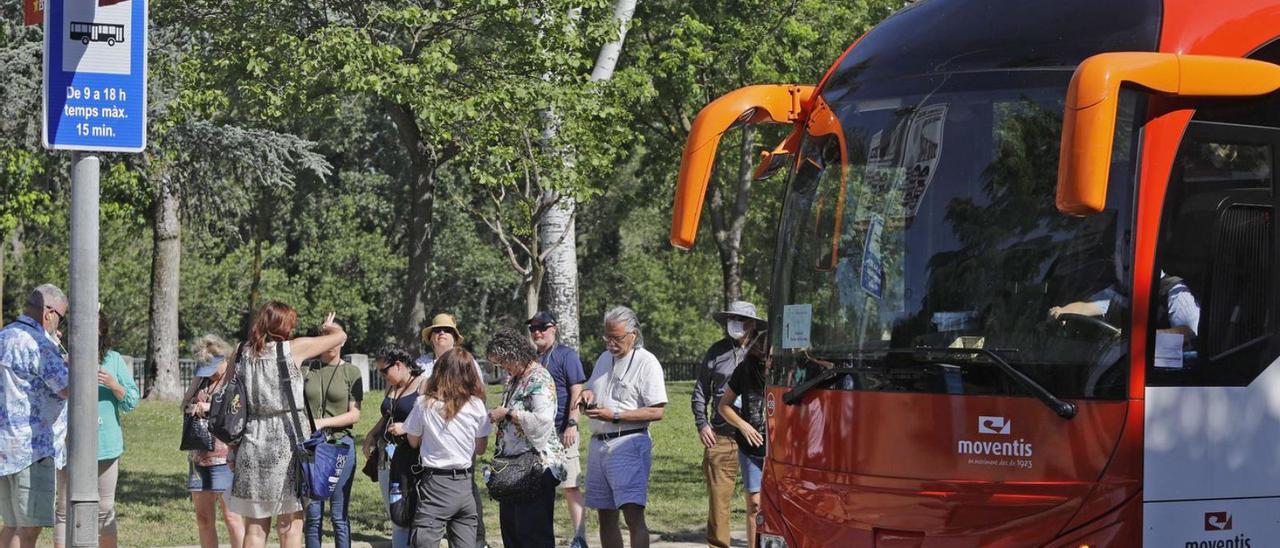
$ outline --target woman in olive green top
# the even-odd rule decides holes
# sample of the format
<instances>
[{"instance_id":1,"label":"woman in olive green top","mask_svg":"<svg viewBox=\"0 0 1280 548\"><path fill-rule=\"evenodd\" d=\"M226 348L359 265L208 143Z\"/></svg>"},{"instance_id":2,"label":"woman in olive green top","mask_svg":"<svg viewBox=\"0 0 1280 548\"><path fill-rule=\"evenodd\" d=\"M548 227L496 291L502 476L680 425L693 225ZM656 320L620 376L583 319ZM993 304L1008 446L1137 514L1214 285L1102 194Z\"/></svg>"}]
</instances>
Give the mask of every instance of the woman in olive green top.
<instances>
[{"instance_id":1,"label":"woman in olive green top","mask_svg":"<svg viewBox=\"0 0 1280 548\"><path fill-rule=\"evenodd\" d=\"M138 403L141 394L133 378L132 370L119 353L111 349L112 343L109 332L109 322L107 316L99 310L99 345L100 367L97 373L98 389L98 435L99 547L112 548L117 545L117 531L114 507L114 502L119 470L117 461L125 449L119 416L134 409ZM62 547L66 529L66 469L58 471L58 493L56 505L54 542L56 546Z\"/></svg>"},{"instance_id":2,"label":"woman in olive green top","mask_svg":"<svg viewBox=\"0 0 1280 548\"><path fill-rule=\"evenodd\" d=\"M357 367L340 359L341 345L322 353L306 372L304 385L305 401L318 429L324 429L328 441L347 445L347 463L330 499L330 515L336 548L350 547L350 528L347 514L353 475L356 465L356 451L350 428L360 420L360 406L363 396L362 374ZM325 500L310 500L305 510L304 538L307 548L320 548Z\"/></svg>"}]
</instances>

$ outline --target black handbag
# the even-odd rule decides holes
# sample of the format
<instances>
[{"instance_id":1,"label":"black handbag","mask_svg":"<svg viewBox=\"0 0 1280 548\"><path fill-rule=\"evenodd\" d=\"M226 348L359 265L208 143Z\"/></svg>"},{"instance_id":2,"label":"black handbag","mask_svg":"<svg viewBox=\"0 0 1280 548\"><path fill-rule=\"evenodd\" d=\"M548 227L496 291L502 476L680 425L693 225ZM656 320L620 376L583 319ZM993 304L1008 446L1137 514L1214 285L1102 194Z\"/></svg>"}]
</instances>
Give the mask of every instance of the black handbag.
<instances>
[{"instance_id":1,"label":"black handbag","mask_svg":"<svg viewBox=\"0 0 1280 548\"><path fill-rule=\"evenodd\" d=\"M208 419L190 414L184 413L183 426L180 449L186 451L191 450L212 451L215 443L214 439L209 429Z\"/></svg>"},{"instance_id":2,"label":"black handbag","mask_svg":"<svg viewBox=\"0 0 1280 548\"><path fill-rule=\"evenodd\" d=\"M420 451L406 443L399 443L396 447L389 464L389 517L394 524L407 528L412 527L418 502L421 496L419 489L422 478L422 468L420 464Z\"/></svg>"},{"instance_id":3,"label":"black handbag","mask_svg":"<svg viewBox=\"0 0 1280 548\"><path fill-rule=\"evenodd\" d=\"M497 501L504 502L519 501L532 498L537 492L542 482L545 471L540 458L536 451L530 450L517 455L495 455L485 475L485 481L490 497Z\"/></svg>"},{"instance_id":4,"label":"black handbag","mask_svg":"<svg viewBox=\"0 0 1280 548\"><path fill-rule=\"evenodd\" d=\"M210 434L229 445L237 444L243 435L248 416L248 404L247 391L243 381L238 372L245 343L241 343L237 349L235 360L229 365L228 380L222 389L211 398L208 423Z\"/></svg>"},{"instance_id":5,"label":"black handbag","mask_svg":"<svg viewBox=\"0 0 1280 548\"><path fill-rule=\"evenodd\" d=\"M501 502L519 501L529 499L536 495L545 474L545 468L538 453L532 449L516 455L498 455L495 445L495 455L485 473L485 483L491 498ZM510 390L502 406L510 410ZM503 420L510 421L510 412Z\"/></svg>"},{"instance_id":6,"label":"black handbag","mask_svg":"<svg viewBox=\"0 0 1280 548\"><path fill-rule=\"evenodd\" d=\"M368 477L372 482L377 483L378 481L378 470L380 462L380 456L381 450L376 449L371 452L365 464L361 469L361 473Z\"/></svg>"}]
</instances>

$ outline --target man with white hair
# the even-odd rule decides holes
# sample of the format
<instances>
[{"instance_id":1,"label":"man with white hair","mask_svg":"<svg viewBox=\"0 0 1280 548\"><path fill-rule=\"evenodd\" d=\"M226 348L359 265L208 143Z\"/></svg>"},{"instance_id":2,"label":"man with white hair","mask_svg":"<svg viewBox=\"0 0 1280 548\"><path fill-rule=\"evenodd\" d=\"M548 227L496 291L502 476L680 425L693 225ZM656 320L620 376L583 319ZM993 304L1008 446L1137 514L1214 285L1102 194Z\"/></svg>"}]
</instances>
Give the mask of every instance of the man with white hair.
<instances>
[{"instance_id":1,"label":"man with white hair","mask_svg":"<svg viewBox=\"0 0 1280 548\"><path fill-rule=\"evenodd\" d=\"M42 528L54 526L55 463L56 446L62 442L55 433L55 428L65 408L69 385L69 372L64 350L59 340L59 328L69 311L66 295L54 285L43 284L28 294L21 317L0 331L0 518L4 521L0 534L0 548L34 548Z\"/></svg>"},{"instance_id":2,"label":"man with white hair","mask_svg":"<svg viewBox=\"0 0 1280 548\"><path fill-rule=\"evenodd\" d=\"M591 419L592 436L588 456L586 505L598 511L601 544L603 548L623 548L619 514L627 521L632 548L648 548L649 534L645 520L648 480L652 462L652 441L647 428L650 422L662 420L667 399L662 368L657 358L643 347L643 338L637 316L630 308L618 306L604 315L604 340L607 350L600 355L580 399L586 415Z\"/></svg>"}]
</instances>

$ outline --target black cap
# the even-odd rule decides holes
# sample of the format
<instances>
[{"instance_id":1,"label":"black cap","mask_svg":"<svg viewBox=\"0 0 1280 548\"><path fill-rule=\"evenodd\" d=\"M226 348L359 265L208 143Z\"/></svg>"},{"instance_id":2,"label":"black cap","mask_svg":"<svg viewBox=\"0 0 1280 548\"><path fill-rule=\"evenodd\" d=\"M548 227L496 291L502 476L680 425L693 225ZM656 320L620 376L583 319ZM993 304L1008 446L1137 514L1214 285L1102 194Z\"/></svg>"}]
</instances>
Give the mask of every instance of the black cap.
<instances>
[{"instance_id":1,"label":"black cap","mask_svg":"<svg viewBox=\"0 0 1280 548\"><path fill-rule=\"evenodd\" d=\"M557 320L555 314L549 311L539 311L527 321L527 325L557 325Z\"/></svg>"}]
</instances>

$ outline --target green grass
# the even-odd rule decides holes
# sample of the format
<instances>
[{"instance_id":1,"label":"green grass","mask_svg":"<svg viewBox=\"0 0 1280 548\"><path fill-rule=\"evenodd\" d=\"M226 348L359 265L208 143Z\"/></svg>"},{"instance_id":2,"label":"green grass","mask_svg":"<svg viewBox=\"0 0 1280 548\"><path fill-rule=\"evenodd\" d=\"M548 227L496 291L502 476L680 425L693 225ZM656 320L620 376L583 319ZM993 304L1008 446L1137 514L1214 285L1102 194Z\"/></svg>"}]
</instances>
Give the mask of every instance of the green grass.
<instances>
[{"instance_id":1,"label":"green grass","mask_svg":"<svg viewBox=\"0 0 1280 548\"><path fill-rule=\"evenodd\" d=\"M187 462L185 453L177 449L181 431L181 417L176 403L146 401L123 419L127 448L122 458L116 505L121 546L166 546L199 544L191 502L186 489ZM665 419L652 426L654 463L650 483L650 503L647 514L651 531L666 538L700 540L705 525L706 501L701 469L702 450L692 423L689 401L692 385L689 381L668 383L669 404ZM389 539L390 523L383 508L376 484L358 473L353 486L350 514L354 539L373 542ZM374 392L367 395L361 421L355 430L360 436L376 423L382 393ZM499 540L497 503L485 497L485 520L489 538L495 546ZM557 534L565 544L570 533L563 499L558 496L556 510ZM745 518L740 503L735 502L735 528L745 528ZM594 517L589 513L589 539L592 545L598 544ZM497 387L491 387L490 403L498 402ZM51 543L51 530L42 535L42 543ZM220 524L220 540L226 544L227 536ZM584 474L587 443L582 443ZM742 501L740 489L734 501Z\"/></svg>"}]
</instances>

